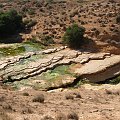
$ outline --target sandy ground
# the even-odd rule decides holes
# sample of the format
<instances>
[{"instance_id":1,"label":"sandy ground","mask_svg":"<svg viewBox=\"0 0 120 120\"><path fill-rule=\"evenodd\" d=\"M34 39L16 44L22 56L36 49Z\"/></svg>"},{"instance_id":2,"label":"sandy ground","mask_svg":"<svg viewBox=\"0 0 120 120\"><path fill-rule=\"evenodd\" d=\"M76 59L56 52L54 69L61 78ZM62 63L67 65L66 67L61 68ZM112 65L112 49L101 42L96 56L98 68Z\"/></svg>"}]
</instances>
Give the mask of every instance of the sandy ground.
<instances>
[{"instance_id":1,"label":"sandy ground","mask_svg":"<svg viewBox=\"0 0 120 120\"><path fill-rule=\"evenodd\" d=\"M23 91L15 91L3 89L0 89L0 120L79 120L120 120L120 89L119 85L115 86L104 85L104 87L98 86L84 85L79 88L75 89L64 89L62 92L61 89L54 91L45 92L43 91L38 91L31 89L27 89ZM35 102L35 100L36 96L40 98L41 101L37 102Z\"/></svg>"}]
</instances>

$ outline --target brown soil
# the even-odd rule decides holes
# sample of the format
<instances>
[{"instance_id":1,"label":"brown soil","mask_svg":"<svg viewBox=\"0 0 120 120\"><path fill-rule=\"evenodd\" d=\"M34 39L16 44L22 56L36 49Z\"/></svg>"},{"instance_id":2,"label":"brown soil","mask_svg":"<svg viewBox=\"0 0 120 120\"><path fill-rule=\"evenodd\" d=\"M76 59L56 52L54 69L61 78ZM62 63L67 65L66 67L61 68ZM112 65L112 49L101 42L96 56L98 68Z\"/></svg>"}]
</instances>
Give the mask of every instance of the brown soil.
<instances>
[{"instance_id":1,"label":"brown soil","mask_svg":"<svg viewBox=\"0 0 120 120\"><path fill-rule=\"evenodd\" d=\"M82 87L78 89L67 89L62 92L56 92L51 93L40 91L31 90L17 91L10 91L1 89L0 92L0 120L34 120L34 119L38 120L42 120L43 117L44 119L45 120L70 120L67 115L71 114L76 113L80 120L119 120L120 116L120 104L119 106L120 98L120 89L114 90L116 89L110 90L106 90L102 89L98 90L86 89ZM37 95L41 96L42 93L44 96L44 103L37 102L33 102L33 100ZM61 115L64 119L58 119ZM49 119L45 119L45 116L49 117ZM7 117L8 118L4 119L3 118L7 116ZM73 119L71 120L75 120L77 119Z\"/></svg>"}]
</instances>

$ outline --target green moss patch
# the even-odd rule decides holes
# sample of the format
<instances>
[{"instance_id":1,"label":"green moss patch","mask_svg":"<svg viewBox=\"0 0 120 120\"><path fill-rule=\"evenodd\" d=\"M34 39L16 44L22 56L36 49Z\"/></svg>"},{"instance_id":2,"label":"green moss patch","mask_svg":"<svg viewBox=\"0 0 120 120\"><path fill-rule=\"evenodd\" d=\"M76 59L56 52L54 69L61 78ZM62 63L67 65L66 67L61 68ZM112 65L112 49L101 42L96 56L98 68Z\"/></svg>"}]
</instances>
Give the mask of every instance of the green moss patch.
<instances>
[{"instance_id":1,"label":"green moss patch","mask_svg":"<svg viewBox=\"0 0 120 120\"><path fill-rule=\"evenodd\" d=\"M39 51L43 49L44 49L44 45L43 47L42 45L38 43L27 42L25 43L11 44L12 45L7 44L6 43L4 48L4 46L0 48L0 57L15 56L19 55L23 53L32 52Z\"/></svg>"}]
</instances>

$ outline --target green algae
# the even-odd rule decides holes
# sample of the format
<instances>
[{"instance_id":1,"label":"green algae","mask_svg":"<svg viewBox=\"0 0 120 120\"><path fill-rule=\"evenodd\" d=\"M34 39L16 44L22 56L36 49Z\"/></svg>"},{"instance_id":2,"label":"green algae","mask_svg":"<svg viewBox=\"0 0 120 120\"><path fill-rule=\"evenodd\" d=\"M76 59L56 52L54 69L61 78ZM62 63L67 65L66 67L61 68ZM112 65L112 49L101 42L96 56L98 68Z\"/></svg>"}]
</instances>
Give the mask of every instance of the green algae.
<instances>
[{"instance_id":1,"label":"green algae","mask_svg":"<svg viewBox=\"0 0 120 120\"><path fill-rule=\"evenodd\" d=\"M55 68L51 70L47 70L47 71L42 73L39 75L33 77L27 78L29 79L24 79L20 81L16 81L12 83L9 83L11 87L12 86L14 88L19 89L23 87L31 87L35 89L46 89L54 86L55 84L55 86L63 84L62 83L63 78L65 81L68 77L70 78L75 76L76 75L72 72L74 71L71 71L70 67L74 65L73 64L71 65L63 65L56 67Z\"/></svg>"},{"instance_id":2,"label":"green algae","mask_svg":"<svg viewBox=\"0 0 120 120\"><path fill-rule=\"evenodd\" d=\"M25 48L23 46L19 46L17 47L12 47L4 48L0 48L0 56L4 56L2 57L9 56L14 56L19 54L25 52Z\"/></svg>"},{"instance_id":3,"label":"green algae","mask_svg":"<svg viewBox=\"0 0 120 120\"><path fill-rule=\"evenodd\" d=\"M43 50L41 49L45 49L43 48L45 47L38 43L27 42L23 43L19 43L15 44L8 45L10 44L5 44L5 46L4 47L0 47L0 57L14 56L29 52L33 52Z\"/></svg>"}]
</instances>

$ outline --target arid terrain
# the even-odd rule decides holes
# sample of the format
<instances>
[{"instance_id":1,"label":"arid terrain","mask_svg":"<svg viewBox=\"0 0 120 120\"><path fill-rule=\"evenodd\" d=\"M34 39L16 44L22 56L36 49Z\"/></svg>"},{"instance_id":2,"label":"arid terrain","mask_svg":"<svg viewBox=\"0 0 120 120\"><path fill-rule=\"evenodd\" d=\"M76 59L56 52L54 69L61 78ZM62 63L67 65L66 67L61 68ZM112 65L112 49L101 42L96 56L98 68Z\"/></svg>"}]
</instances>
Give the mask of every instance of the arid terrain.
<instances>
[{"instance_id":1,"label":"arid terrain","mask_svg":"<svg viewBox=\"0 0 120 120\"><path fill-rule=\"evenodd\" d=\"M7 11L11 9L16 9L18 13L22 15L24 24L26 22L26 29L18 35L23 43L5 44L0 44L0 120L120 120L120 20L118 20L120 13L120 0L54 0L0 0L0 11ZM75 23L84 27L86 30L84 36L86 39L86 43L78 49L70 49L69 47L62 44L63 35L68 27ZM50 41L44 41L46 40L52 40Z\"/></svg>"},{"instance_id":2,"label":"arid terrain","mask_svg":"<svg viewBox=\"0 0 120 120\"><path fill-rule=\"evenodd\" d=\"M50 93L33 90L27 89L29 90L20 91L14 92L16 91L2 90L0 92L0 107L1 113L0 111L1 120L35 120L33 119L40 120L79 120L75 117L77 116L81 120L119 120L120 118L120 90L120 86L116 89L109 90L108 88L99 90L99 85L97 90L95 90L89 87L89 89L82 87L78 89L72 89L70 90L64 89L61 93L60 90L55 92L51 91ZM41 94L44 95L44 102L35 102L33 101L36 97L40 96L41 98Z\"/></svg>"},{"instance_id":3,"label":"arid terrain","mask_svg":"<svg viewBox=\"0 0 120 120\"><path fill-rule=\"evenodd\" d=\"M105 1L99 0L93 1L91 0L85 1L69 0L71 1L65 0L43 0L39 1L33 0L27 0L23 1L17 0L11 0L11 2L10 2L6 0L1 0L1 4L3 5L2 10L7 11L5 10L16 8L24 17L25 22L28 19L33 21L34 23L36 20L37 24L32 28L32 31L27 31L27 33L22 35L23 39L27 40L34 37L35 38L39 41L45 36L51 36L54 40L55 42L60 43L63 35L65 31L68 26L74 23L76 23L85 27L86 29L86 36L93 39L98 46L98 47L101 51L105 51L112 52L118 54L120 53L119 49L116 48L111 45L120 46L120 36L120 27L118 23L116 23L116 18L119 14L120 8L120 1L118 0L109 0Z\"/></svg>"}]
</instances>

